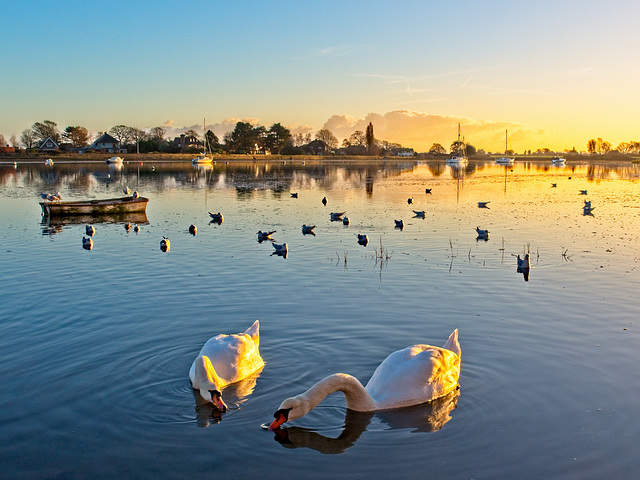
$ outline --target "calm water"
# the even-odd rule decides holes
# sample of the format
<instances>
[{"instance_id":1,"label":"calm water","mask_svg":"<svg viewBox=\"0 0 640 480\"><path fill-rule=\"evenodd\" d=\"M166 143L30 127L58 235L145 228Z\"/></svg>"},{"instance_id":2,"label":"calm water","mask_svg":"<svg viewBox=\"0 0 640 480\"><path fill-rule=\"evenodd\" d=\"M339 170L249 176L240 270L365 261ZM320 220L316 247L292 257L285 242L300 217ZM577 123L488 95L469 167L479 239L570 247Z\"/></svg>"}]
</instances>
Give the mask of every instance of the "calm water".
<instances>
[{"instance_id":1,"label":"calm water","mask_svg":"<svg viewBox=\"0 0 640 480\"><path fill-rule=\"evenodd\" d=\"M300 161L281 164L247 163L198 168L183 164L126 164L121 170L74 164L0 166L1 319L0 474L2 478L104 479L111 478L334 478L569 479L634 478L640 466L640 368L639 291L640 167L629 163L610 166L569 163L566 167L521 162L510 168L474 163L461 172L439 163L392 162L325 165ZM327 374L345 371L366 382L378 364L393 351L415 343L442 345L454 328L459 328L463 362L459 396L427 405L370 415L345 411L344 398L336 394L278 435L261 429L284 398L300 393ZM204 342L214 334L243 332L257 318L261 323L261 352L267 366L255 377L223 391L231 410L221 416L197 404L188 380L188 368ZM124 230L124 222L95 222L94 250L82 250L83 224L49 225L41 221L38 192L60 192L65 199L118 197L125 184L151 199L138 233ZM278 230L273 239L289 244L288 258L273 256L270 242L257 243L257 230ZM531 253L532 265L528 281L516 271L516 254ZM352 224L329 221L329 212L345 211ZM208 210L224 213L222 225L209 223ZM490 230L489 241L476 240L475 226ZM158 246L163 234L171 239L171 250L164 254ZM301 234L301 224L316 224L316 236ZM371 241L366 248L357 244L356 233L366 233ZM583 215L583 200L592 201L593 215ZM405 229L394 229L394 219L404 219ZM196 237L187 232L191 222L199 226ZM412 209L426 211L425 219L413 217ZM478 201L489 201L488 208L478 208Z\"/></svg>"}]
</instances>

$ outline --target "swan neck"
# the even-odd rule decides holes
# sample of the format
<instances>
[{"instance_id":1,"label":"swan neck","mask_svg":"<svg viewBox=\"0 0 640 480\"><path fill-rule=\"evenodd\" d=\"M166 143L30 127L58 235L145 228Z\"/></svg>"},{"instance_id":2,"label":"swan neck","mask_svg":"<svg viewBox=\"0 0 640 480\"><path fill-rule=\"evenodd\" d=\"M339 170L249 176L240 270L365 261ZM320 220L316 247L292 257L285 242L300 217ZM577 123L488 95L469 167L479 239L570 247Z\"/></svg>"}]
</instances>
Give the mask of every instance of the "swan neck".
<instances>
[{"instance_id":1,"label":"swan neck","mask_svg":"<svg viewBox=\"0 0 640 480\"><path fill-rule=\"evenodd\" d=\"M323 399L332 394L339 391L344 393L346 401L347 408L356 411L372 411L376 410L375 402L359 380L350 375L344 374L335 374L327 377L316 384L303 394L308 399L310 409L315 408Z\"/></svg>"}]
</instances>

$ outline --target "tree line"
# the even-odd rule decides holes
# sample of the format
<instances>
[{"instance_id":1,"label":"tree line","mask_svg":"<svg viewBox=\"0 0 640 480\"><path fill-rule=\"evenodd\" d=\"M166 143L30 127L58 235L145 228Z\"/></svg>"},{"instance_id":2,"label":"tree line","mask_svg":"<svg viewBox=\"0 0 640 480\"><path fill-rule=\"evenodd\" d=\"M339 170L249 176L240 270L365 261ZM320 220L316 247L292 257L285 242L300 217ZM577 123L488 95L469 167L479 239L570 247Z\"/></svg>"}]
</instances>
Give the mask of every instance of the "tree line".
<instances>
[{"instance_id":1,"label":"tree line","mask_svg":"<svg viewBox=\"0 0 640 480\"><path fill-rule=\"evenodd\" d=\"M203 137L195 130L188 130L182 136L201 142L199 146L192 143L186 153L195 153L200 149L205 137L211 152L244 154L269 152L275 154L292 155L310 153L306 148L314 139L323 142L326 146L327 153L337 151L340 143L332 132L325 128L318 130L313 137L311 133L293 133L279 123L275 123L268 128L246 122L237 122L233 130L225 134L221 142L217 135L209 129ZM33 149L40 146L48 137L59 145L61 150L77 150L90 146L91 137L87 129L81 126L68 126L60 132L56 122L46 120L37 122L22 132L19 139L13 134L8 142L15 148ZM183 143L166 138L166 129L160 126L150 128L146 130L124 125L116 125L106 132L98 132L98 137L107 132L130 152L148 153L153 152L176 153L185 151ZM401 144L375 139L371 121L365 131L356 130L349 137L344 139L341 145L346 153L370 155L383 154L403 148ZM640 154L640 141L621 142L614 150L610 142L598 138L587 141L587 152L591 154L606 154L612 151L623 153ZM476 154L477 150L473 145L460 141L454 141L449 148L450 153L455 154L464 150L470 157ZM447 150L439 143L434 143L429 150L430 155L447 155ZM7 144L4 136L0 133L0 146ZM550 149L537 149L537 153L549 153Z\"/></svg>"},{"instance_id":2,"label":"tree line","mask_svg":"<svg viewBox=\"0 0 640 480\"><path fill-rule=\"evenodd\" d=\"M233 153L238 154L267 153L291 155L310 153L307 147L314 139L325 144L327 153L335 151L339 148L337 137L328 129L319 129L313 137L311 133L293 133L279 123L275 123L269 127L238 121L232 131L226 133L221 141L215 133L208 129L203 136L194 130L188 130L182 134L178 142L166 137L166 129L159 126L145 130L121 124L113 126L106 132L98 132L96 139L105 133L117 140L121 147L132 153L136 152L145 153L153 152L176 153L182 152L197 153L205 142L212 153ZM56 122L49 120L37 122L22 132L19 141L14 135L10 140L15 148L36 149L48 138L54 140L61 150L79 150L90 146L92 140L87 128L80 126L68 126L60 131ZM360 148L357 152L363 154L376 154L403 147L399 144L376 139L374 135L373 125L370 121L365 132L357 130L341 143L343 148ZM0 145L4 145L4 137L0 134ZM184 144L190 145L185 150Z\"/></svg>"}]
</instances>

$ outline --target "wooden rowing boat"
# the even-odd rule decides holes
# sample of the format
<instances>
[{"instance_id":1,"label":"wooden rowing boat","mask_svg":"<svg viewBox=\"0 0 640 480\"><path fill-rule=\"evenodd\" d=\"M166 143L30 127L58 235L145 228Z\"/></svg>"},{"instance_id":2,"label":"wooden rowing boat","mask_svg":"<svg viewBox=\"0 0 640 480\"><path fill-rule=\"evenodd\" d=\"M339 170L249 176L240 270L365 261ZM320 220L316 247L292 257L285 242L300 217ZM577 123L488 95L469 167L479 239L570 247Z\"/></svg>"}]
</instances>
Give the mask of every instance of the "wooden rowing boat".
<instances>
[{"instance_id":1,"label":"wooden rowing boat","mask_svg":"<svg viewBox=\"0 0 640 480\"><path fill-rule=\"evenodd\" d=\"M126 197L98 200L70 201L44 201L40 203L44 215L49 217L54 216L88 215L96 216L108 214L108 215L146 212L146 208L149 198L140 197L136 198L128 196Z\"/></svg>"}]
</instances>

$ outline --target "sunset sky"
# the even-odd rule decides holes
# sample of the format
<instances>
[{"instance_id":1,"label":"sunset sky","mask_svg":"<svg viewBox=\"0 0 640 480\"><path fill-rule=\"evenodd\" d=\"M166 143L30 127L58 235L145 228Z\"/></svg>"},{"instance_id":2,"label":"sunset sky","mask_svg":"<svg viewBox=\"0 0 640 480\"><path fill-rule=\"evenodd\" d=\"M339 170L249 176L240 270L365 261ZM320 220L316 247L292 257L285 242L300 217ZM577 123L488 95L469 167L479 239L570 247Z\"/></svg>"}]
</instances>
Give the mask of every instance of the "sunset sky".
<instances>
[{"instance_id":1,"label":"sunset sky","mask_svg":"<svg viewBox=\"0 0 640 480\"><path fill-rule=\"evenodd\" d=\"M278 122L294 131L314 132L329 127L340 140L373 122L375 137L425 151L436 141L449 149L460 121L466 140L478 148L496 152L504 149L504 129L509 129L510 147L517 152L540 148L585 150L588 139L600 137L616 146L622 141L639 140L640 68L636 55L640 48L640 5L629 1L539 0L535 2L398 0L389 2L350 0L314 2L296 1L110 1L52 1L3 2L0 26L2 68L0 74L0 132L7 140L38 121L53 120L61 130L70 125L82 125L92 132L105 131L118 123L143 128L166 125L168 136L201 125L203 120L221 136L240 119L267 126Z\"/></svg>"}]
</instances>

